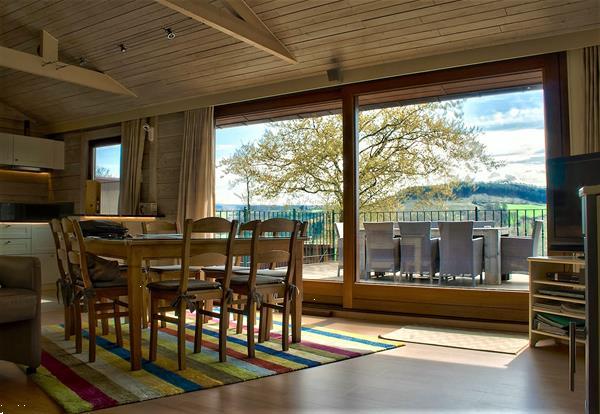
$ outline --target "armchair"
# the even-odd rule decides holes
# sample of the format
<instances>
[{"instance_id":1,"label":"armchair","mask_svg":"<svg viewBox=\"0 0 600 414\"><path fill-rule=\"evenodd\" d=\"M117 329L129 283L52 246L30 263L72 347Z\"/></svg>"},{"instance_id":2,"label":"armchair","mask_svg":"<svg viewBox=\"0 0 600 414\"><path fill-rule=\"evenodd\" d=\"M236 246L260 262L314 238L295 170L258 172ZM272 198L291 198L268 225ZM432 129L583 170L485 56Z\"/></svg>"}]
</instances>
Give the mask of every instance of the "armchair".
<instances>
[{"instance_id":1,"label":"armchair","mask_svg":"<svg viewBox=\"0 0 600 414\"><path fill-rule=\"evenodd\" d=\"M34 257L10 256L0 256L0 310L0 359L9 361L27 366L27 373L33 373L40 364L41 356L41 271L39 259Z\"/></svg>"},{"instance_id":2,"label":"armchair","mask_svg":"<svg viewBox=\"0 0 600 414\"><path fill-rule=\"evenodd\" d=\"M535 220L533 224L533 228L531 237L501 237L501 272L504 279L508 279L510 273L517 272L529 273L529 270L527 258L539 254L542 229L543 225L543 221L539 220Z\"/></svg>"},{"instance_id":3,"label":"armchair","mask_svg":"<svg viewBox=\"0 0 600 414\"><path fill-rule=\"evenodd\" d=\"M474 221L463 221L461 222L440 222L439 225L441 240L440 241L440 274L439 283L441 284L443 279L451 276L462 276L469 275L472 279L473 288L476 286L476 276L480 275L480 281L482 281L483 264L483 250L484 242L483 238L473 238Z\"/></svg>"}]
</instances>

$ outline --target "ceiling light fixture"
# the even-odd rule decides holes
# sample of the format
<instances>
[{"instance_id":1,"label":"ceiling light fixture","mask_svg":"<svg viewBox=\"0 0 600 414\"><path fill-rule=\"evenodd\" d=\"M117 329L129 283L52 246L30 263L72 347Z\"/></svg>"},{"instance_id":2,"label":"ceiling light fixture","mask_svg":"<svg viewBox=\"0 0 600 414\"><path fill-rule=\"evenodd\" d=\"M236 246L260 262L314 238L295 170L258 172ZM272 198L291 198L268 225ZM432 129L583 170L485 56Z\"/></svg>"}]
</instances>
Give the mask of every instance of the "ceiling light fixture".
<instances>
[{"instance_id":1,"label":"ceiling light fixture","mask_svg":"<svg viewBox=\"0 0 600 414\"><path fill-rule=\"evenodd\" d=\"M85 57L80 57L79 60L79 65L81 66L85 66L87 63L87 61Z\"/></svg>"},{"instance_id":2,"label":"ceiling light fixture","mask_svg":"<svg viewBox=\"0 0 600 414\"><path fill-rule=\"evenodd\" d=\"M120 49L121 52L124 53L128 50L127 49L126 47L123 43L119 45Z\"/></svg>"},{"instance_id":3,"label":"ceiling light fixture","mask_svg":"<svg viewBox=\"0 0 600 414\"><path fill-rule=\"evenodd\" d=\"M176 35L172 30L171 28L166 28L163 30L167 33L166 34L167 39L171 40L175 38L176 36Z\"/></svg>"}]
</instances>

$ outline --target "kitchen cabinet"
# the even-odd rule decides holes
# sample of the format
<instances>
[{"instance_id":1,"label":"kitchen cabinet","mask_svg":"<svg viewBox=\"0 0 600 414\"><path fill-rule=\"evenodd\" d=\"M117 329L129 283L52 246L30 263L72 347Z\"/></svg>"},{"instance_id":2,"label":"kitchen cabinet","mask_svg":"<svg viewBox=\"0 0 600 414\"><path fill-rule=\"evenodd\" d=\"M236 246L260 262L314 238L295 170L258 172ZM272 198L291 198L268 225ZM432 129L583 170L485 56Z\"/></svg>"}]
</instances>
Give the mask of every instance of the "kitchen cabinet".
<instances>
[{"instance_id":1,"label":"kitchen cabinet","mask_svg":"<svg viewBox=\"0 0 600 414\"><path fill-rule=\"evenodd\" d=\"M64 142L41 138L12 134L0 133L0 164L21 167L28 167L50 169L64 169Z\"/></svg>"}]
</instances>

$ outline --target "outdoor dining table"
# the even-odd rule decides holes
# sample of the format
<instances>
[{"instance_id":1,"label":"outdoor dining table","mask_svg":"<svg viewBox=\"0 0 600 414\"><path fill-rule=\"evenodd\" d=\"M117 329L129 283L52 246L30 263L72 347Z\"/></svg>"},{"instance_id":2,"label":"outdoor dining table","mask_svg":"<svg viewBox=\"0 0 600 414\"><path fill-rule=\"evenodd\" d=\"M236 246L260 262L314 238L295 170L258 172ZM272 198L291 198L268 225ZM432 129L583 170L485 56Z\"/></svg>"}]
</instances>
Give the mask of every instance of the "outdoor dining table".
<instances>
[{"instance_id":1,"label":"outdoor dining table","mask_svg":"<svg viewBox=\"0 0 600 414\"><path fill-rule=\"evenodd\" d=\"M88 252L105 257L124 259L127 264L129 318L129 337L131 370L140 370L142 366L142 344L141 339L142 333L143 291L144 287L143 266L144 261L150 259L168 259L181 257L183 244L181 235L147 235L124 239L107 239L88 237L85 242ZM303 250L304 237L298 240L297 253L295 261L294 283L298 289L298 297L293 303L291 312L292 318L292 342L296 343L301 341L301 324L303 289L302 278ZM191 245L191 255L199 255L209 251L214 251L215 244L225 244L228 240L224 238L204 238L202 239L193 239ZM236 238L233 249L236 256L250 255L251 238ZM286 249L289 244L289 238L280 237L264 238L264 243L269 243L272 247Z\"/></svg>"},{"instance_id":2,"label":"outdoor dining table","mask_svg":"<svg viewBox=\"0 0 600 414\"><path fill-rule=\"evenodd\" d=\"M473 236L482 236L484 239L484 269L485 273L484 284L491 285L500 285L502 281L501 278L501 236L509 233L509 227L481 227L473 229ZM431 230L432 236L439 237L439 228L432 228Z\"/></svg>"}]
</instances>

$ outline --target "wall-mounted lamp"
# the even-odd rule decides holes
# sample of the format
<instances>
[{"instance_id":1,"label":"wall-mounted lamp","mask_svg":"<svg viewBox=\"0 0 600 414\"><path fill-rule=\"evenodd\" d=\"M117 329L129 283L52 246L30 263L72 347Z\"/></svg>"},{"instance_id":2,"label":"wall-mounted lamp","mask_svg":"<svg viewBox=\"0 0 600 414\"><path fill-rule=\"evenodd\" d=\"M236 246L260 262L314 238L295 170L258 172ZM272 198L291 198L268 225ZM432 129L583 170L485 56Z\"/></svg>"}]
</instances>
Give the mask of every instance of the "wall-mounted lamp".
<instances>
[{"instance_id":1,"label":"wall-mounted lamp","mask_svg":"<svg viewBox=\"0 0 600 414\"><path fill-rule=\"evenodd\" d=\"M149 142L153 142L154 138L154 128L147 122L145 122L142 127L143 129L146 133L147 138Z\"/></svg>"},{"instance_id":2,"label":"wall-mounted lamp","mask_svg":"<svg viewBox=\"0 0 600 414\"><path fill-rule=\"evenodd\" d=\"M128 50L127 49L125 45L125 43L124 45L123 43L119 45L120 49L121 52L124 53Z\"/></svg>"}]
</instances>

